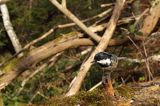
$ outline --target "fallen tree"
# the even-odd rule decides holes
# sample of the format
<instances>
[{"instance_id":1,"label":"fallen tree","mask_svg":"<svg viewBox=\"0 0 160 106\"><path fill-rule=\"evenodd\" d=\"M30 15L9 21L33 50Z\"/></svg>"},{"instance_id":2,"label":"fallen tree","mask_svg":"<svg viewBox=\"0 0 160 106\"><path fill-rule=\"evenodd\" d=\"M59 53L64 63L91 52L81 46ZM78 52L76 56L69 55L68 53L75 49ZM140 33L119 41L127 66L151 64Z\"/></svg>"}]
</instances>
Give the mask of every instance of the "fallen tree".
<instances>
[{"instance_id":1,"label":"fallen tree","mask_svg":"<svg viewBox=\"0 0 160 106\"><path fill-rule=\"evenodd\" d=\"M6 65L2 67L1 66L1 70L5 70L5 74L4 75L0 77L0 90L1 90L7 86L9 84L22 73L26 70L30 68L32 65L48 58L58 53L70 48L81 46L95 45L91 39L87 38L83 38L83 34L78 32L68 34L71 36L67 36L69 35L63 37L63 36L45 44L30 51L25 53L26 55L18 59L14 59L13 61L15 62L13 65L12 61L10 62ZM146 23L154 21L154 22L151 26L149 25L150 29L149 27L146 34L145 31L146 30L139 30L143 33L145 33L145 35L149 35L151 33L155 26L158 21L160 13L156 11L158 13L156 15L151 13L155 11L152 11L154 7L154 10L159 10L160 6L160 4L155 5L157 6L152 7L149 15L145 18L144 24L145 25L141 28L144 29ZM129 41L127 37L124 37L124 39L108 39L107 44L110 46L124 44L124 43ZM137 37L133 37L133 40L142 40L146 37L141 36L143 37L135 36ZM98 28L97 29L95 28L93 32L99 31L99 27L100 27L102 31L105 27L103 27L97 26ZM81 85L77 85L79 86L77 90L73 94L77 93ZM82 83L83 79L84 78L86 73L85 73L80 83ZM111 35L113 34L114 30L112 30L112 34ZM106 44L105 46L103 49L107 48L106 47ZM152 18L147 18L150 17ZM149 20L151 21L146 21ZM88 69L87 72L89 69L88 67ZM116 20L118 20L117 18ZM9 69L8 67L9 65Z\"/></svg>"}]
</instances>

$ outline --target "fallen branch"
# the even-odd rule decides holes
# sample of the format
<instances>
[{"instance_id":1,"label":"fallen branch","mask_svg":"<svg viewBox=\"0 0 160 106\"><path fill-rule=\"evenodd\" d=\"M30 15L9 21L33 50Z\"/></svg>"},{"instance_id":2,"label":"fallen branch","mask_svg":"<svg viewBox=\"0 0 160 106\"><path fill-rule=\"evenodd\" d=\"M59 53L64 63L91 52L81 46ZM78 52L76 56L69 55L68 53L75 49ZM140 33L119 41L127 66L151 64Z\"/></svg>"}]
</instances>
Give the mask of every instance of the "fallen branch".
<instances>
[{"instance_id":1,"label":"fallen branch","mask_svg":"<svg viewBox=\"0 0 160 106\"><path fill-rule=\"evenodd\" d=\"M142 63L146 62L146 59L149 61L160 61L160 55L158 54L156 55L150 56L146 58L144 59L134 59L126 57L118 57L118 60L129 61L129 62Z\"/></svg>"},{"instance_id":2,"label":"fallen branch","mask_svg":"<svg viewBox=\"0 0 160 106\"><path fill-rule=\"evenodd\" d=\"M88 30L88 27L84 24L74 15L66 8L65 8L60 4L56 1L58 0L50 0L53 5L54 5L63 13L70 19L74 22L82 29L93 39L98 42L99 42L101 38L100 39L100 35L99 37L96 33L92 32L89 28Z\"/></svg>"},{"instance_id":3,"label":"fallen branch","mask_svg":"<svg viewBox=\"0 0 160 106\"><path fill-rule=\"evenodd\" d=\"M87 39L72 39L74 40L70 41L63 42L57 45L53 42L48 43L38 48L34 49L30 52L28 54L26 57L22 57L17 63L8 70L4 70L7 72L1 77L0 78L0 90L1 90L7 86L9 84L17 77L26 70L34 63L37 63L49 57L65 50L69 48L74 47L85 45L92 45L94 44L91 40ZM45 50L45 54L44 52Z\"/></svg>"},{"instance_id":4,"label":"fallen branch","mask_svg":"<svg viewBox=\"0 0 160 106\"><path fill-rule=\"evenodd\" d=\"M102 81L101 81L98 83L88 90L88 91L92 91L98 87L102 84Z\"/></svg>"},{"instance_id":5,"label":"fallen branch","mask_svg":"<svg viewBox=\"0 0 160 106\"><path fill-rule=\"evenodd\" d=\"M55 28L52 28L47 32L38 38L32 41L26 45L25 46L23 49L27 49L38 42L50 35L50 34L54 32L57 27L53 27Z\"/></svg>"},{"instance_id":6,"label":"fallen branch","mask_svg":"<svg viewBox=\"0 0 160 106\"><path fill-rule=\"evenodd\" d=\"M95 19L98 18L105 17L103 16L109 15L110 12L111 14L112 8L109 8L109 9L99 14L89 18L82 20L80 21L85 22L90 21ZM75 23L66 23L68 24L59 25L56 27L61 28L71 27L77 24Z\"/></svg>"},{"instance_id":7,"label":"fallen branch","mask_svg":"<svg viewBox=\"0 0 160 106\"><path fill-rule=\"evenodd\" d=\"M143 35L147 37L155 27L160 17L160 10L159 12L160 8L160 2L159 2L154 6L152 6L147 17L145 18L142 28L141 27L140 31Z\"/></svg>"},{"instance_id":8,"label":"fallen branch","mask_svg":"<svg viewBox=\"0 0 160 106\"><path fill-rule=\"evenodd\" d=\"M112 36L116 26L116 24L121 13L121 9L122 10L125 3L125 0L117 0L117 2L113 12L113 14L109 22L109 25L102 38L100 42L96 48L88 59L87 61L82 64L79 72L69 91L67 92L66 96L71 96L77 93L79 90L83 81L83 79L84 79L92 64L91 62L92 62L94 57L97 52L99 52L104 51L107 47Z\"/></svg>"},{"instance_id":9,"label":"fallen branch","mask_svg":"<svg viewBox=\"0 0 160 106\"><path fill-rule=\"evenodd\" d=\"M67 6L66 0L62 0L61 6L62 5L65 9Z\"/></svg>"},{"instance_id":10,"label":"fallen branch","mask_svg":"<svg viewBox=\"0 0 160 106\"><path fill-rule=\"evenodd\" d=\"M40 66L31 74L25 79L23 80L21 84L21 87L18 92L19 95L24 88L27 82L36 75L42 71L47 67L49 68L53 66L62 54L64 52L60 52L62 53L59 53L52 57L48 62L43 64Z\"/></svg>"}]
</instances>

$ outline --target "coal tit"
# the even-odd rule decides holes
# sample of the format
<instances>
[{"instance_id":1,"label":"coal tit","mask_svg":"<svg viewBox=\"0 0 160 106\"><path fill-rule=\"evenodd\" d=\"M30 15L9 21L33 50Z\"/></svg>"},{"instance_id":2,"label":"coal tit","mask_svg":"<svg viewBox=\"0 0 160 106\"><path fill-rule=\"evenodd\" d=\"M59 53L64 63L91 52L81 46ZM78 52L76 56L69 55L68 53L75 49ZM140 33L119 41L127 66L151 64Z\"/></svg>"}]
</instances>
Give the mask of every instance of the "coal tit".
<instances>
[{"instance_id":1,"label":"coal tit","mask_svg":"<svg viewBox=\"0 0 160 106\"><path fill-rule=\"evenodd\" d=\"M94 63L96 63L100 65L101 67L106 68L115 68L116 67L118 63L118 59L117 56L108 52L101 52L97 53L94 57Z\"/></svg>"}]
</instances>

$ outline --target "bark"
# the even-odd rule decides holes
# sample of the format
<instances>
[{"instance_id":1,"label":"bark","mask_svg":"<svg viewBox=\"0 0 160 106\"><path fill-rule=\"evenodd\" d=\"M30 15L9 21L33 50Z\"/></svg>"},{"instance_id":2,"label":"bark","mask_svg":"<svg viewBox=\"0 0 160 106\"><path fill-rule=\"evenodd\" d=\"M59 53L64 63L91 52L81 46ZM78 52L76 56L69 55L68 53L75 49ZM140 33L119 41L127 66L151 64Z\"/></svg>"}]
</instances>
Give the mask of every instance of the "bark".
<instances>
[{"instance_id":1,"label":"bark","mask_svg":"<svg viewBox=\"0 0 160 106\"><path fill-rule=\"evenodd\" d=\"M84 45L94 45L94 43L89 39L79 39L77 38L82 37L82 33L76 32L72 32L70 33L65 35L47 43L37 48L33 49L31 49L33 50L26 55L28 56L21 57L23 58L19 60L16 65L7 71L8 72L4 74L3 77L0 77L0 89L4 88L6 86L19 75L23 72L29 67L33 64L36 63L40 62L40 61L60 52L70 48L70 47ZM118 45L125 43L127 43L129 41L127 37L123 39L114 39L110 40L109 45L109 46ZM138 38L132 38L135 40L142 40L145 38L141 37L143 38L139 37L141 38L136 37ZM9 65L10 65L10 63L6 64ZM78 41L77 43L76 45L76 41ZM17 65L19 64L21 64L22 65ZM96 31L95 29L94 31ZM25 68L22 68L23 67Z\"/></svg>"},{"instance_id":2,"label":"bark","mask_svg":"<svg viewBox=\"0 0 160 106\"><path fill-rule=\"evenodd\" d=\"M12 24L10 20L8 9L6 4L1 4L3 5L0 5L2 16L3 21L4 25L4 26L9 37L16 52L17 53L22 49L21 45L17 36L13 28Z\"/></svg>"},{"instance_id":3,"label":"bark","mask_svg":"<svg viewBox=\"0 0 160 106\"><path fill-rule=\"evenodd\" d=\"M96 53L104 50L108 45L108 40L110 40L110 38L113 32L111 31L114 31L113 25L115 24L117 23L115 23L118 17L115 17L115 19L112 19L115 14L113 14L111 20L110 20L111 22L109 28L108 26L108 30L106 30L105 35L107 35L107 37L106 38L102 38L101 42L99 44L88 60L83 64L82 65L78 74L76 77L76 80L74 81L72 86L67 93L66 96L71 96L77 93L78 92L85 77L87 72L88 72L91 66L91 61L93 61L93 58ZM144 19L144 23L143 26L139 31L146 37L151 33L157 23L160 16L160 10L159 12L160 8L160 3L159 3L155 6L154 6L151 8L149 13L151 13ZM119 9L113 12L118 13L120 9ZM102 42L107 42L105 43ZM111 26L113 27L110 27Z\"/></svg>"},{"instance_id":4,"label":"bark","mask_svg":"<svg viewBox=\"0 0 160 106\"><path fill-rule=\"evenodd\" d=\"M70 43L70 41L63 42L59 44L56 44L53 42L48 43L38 48L32 50L27 56L20 59L11 69L7 70L4 70L7 72L1 77L0 78L0 90L1 90L7 86L9 84L18 76L23 72L28 69L29 69L29 68L33 63L37 63L45 59L50 57L51 56L63 51L66 49L73 47L75 47L83 45L93 45L93 42L91 40L83 38L84 39L73 39Z\"/></svg>"},{"instance_id":5,"label":"bark","mask_svg":"<svg viewBox=\"0 0 160 106\"><path fill-rule=\"evenodd\" d=\"M160 10L159 12L160 8L160 2L158 2L155 6L151 6L153 7L151 8L148 15L145 19L143 23L143 25L141 29L140 30L141 33L147 37L149 35L156 25L160 17Z\"/></svg>"},{"instance_id":6,"label":"bark","mask_svg":"<svg viewBox=\"0 0 160 106\"><path fill-rule=\"evenodd\" d=\"M109 22L109 25L102 38L100 42L96 48L88 59L87 61L82 64L79 72L77 76L75 81L73 83L69 91L66 95L67 96L71 96L77 93L79 90L82 84L84 77L85 79L86 74L89 70L92 64L91 62L92 62L94 57L96 53L103 51L106 49L113 34L116 27L116 24L121 13L121 9L122 10L125 3L125 0L117 0L117 2L114 9L113 14Z\"/></svg>"},{"instance_id":7,"label":"bark","mask_svg":"<svg viewBox=\"0 0 160 106\"><path fill-rule=\"evenodd\" d=\"M23 57L12 67L1 77L0 78L0 89L4 88L11 82L19 75L23 72L33 64L41 61L45 59L50 57L51 56L67 49L72 47L84 45L94 45L92 41L89 39L78 39L80 35L80 37L82 37L82 33L77 32L73 32L71 35L73 36L63 36L61 39L61 37L54 40L37 48L32 50L31 52L27 53L27 55ZM123 38L125 39L113 39L106 42L109 42L108 45L118 45L124 43L128 41L128 38ZM94 31L98 31L104 29L104 26L98 26L98 28L90 28L90 30ZM143 30L142 33L146 33L144 32L146 31L150 33L153 29L154 26L152 26L152 28L148 30ZM133 39L138 40L143 40L143 37L136 37ZM85 73L88 73L86 72L80 72L84 74L82 77L83 77L81 81L83 81L84 76L85 78ZM148 15L146 18L145 20L149 19L147 18L148 17L154 17L152 16ZM143 24L149 23L146 21L144 21L145 23ZM108 27L114 23L110 23ZM105 48L106 47L102 47L101 50ZM148 21L150 22L154 21L153 19L152 21ZM107 34L112 34L110 33L109 33ZM108 40L110 38L109 36ZM92 64L90 63L89 63L90 65ZM153 13L151 14L154 15ZM82 70L83 66L81 69ZM153 12L155 11L151 11ZM108 29L110 29L109 27ZM112 31L111 29L110 31ZM103 39L102 41L104 41ZM76 36L77 35L79 36Z\"/></svg>"},{"instance_id":8,"label":"bark","mask_svg":"<svg viewBox=\"0 0 160 106\"><path fill-rule=\"evenodd\" d=\"M66 0L62 0L62 3L61 3L63 7L67 8L66 7L66 3L67 5Z\"/></svg>"},{"instance_id":9,"label":"bark","mask_svg":"<svg viewBox=\"0 0 160 106\"><path fill-rule=\"evenodd\" d=\"M63 52L59 53L58 53L51 58L48 62L41 65L29 75L23 80L21 84L21 88L19 89L18 94L22 93L21 92L24 88L28 81L36 75L41 72L45 70L44 69L48 67L49 68L50 68L56 63L63 53Z\"/></svg>"},{"instance_id":10,"label":"bark","mask_svg":"<svg viewBox=\"0 0 160 106\"><path fill-rule=\"evenodd\" d=\"M0 0L0 5L5 3L9 1L10 0Z\"/></svg>"}]
</instances>

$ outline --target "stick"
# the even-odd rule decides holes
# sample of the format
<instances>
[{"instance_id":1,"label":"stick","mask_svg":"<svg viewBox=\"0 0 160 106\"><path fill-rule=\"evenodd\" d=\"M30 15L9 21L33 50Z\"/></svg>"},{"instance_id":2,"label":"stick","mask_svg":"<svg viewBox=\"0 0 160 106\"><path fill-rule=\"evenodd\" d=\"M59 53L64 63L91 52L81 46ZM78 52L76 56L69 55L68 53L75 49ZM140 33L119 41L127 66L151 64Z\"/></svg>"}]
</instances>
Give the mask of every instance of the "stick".
<instances>
[{"instance_id":1,"label":"stick","mask_svg":"<svg viewBox=\"0 0 160 106\"><path fill-rule=\"evenodd\" d=\"M65 8L60 4L56 1L58 0L50 0L50 2L54 5L63 13L70 19L74 22L82 29L93 39L98 42L99 42L101 38L95 33L93 32L89 29L87 29L89 28L85 25L74 15L66 8Z\"/></svg>"},{"instance_id":2,"label":"stick","mask_svg":"<svg viewBox=\"0 0 160 106\"><path fill-rule=\"evenodd\" d=\"M87 61L82 64L79 72L78 73L77 77L74 82L72 86L68 92L67 92L66 96L71 96L77 93L79 90L86 75L90 68L92 64L91 62L92 62L94 57L97 52L104 51L107 47L112 36L116 26L116 24L120 15L121 11L122 10L125 3L125 0L117 0L117 2L113 12L113 14L110 20L109 25L104 34L99 44L88 59Z\"/></svg>"},{"instance_id":3,"label":"stick","mask_svg":"<svg viewBox=\"0 0 160 106\"><path fill-rule=\"evenodd\" d=\"M59 53L54 56L46 63L40 66L32 73L25 79L23 80L21 84L21 88L19 89L18 94L19 95L24 88L27 82L36 75L42 71L48 66L49 68L54 65L60 56L61 56L63 52L62 52L60 53Z\"/></svg>"},{"instance_id":4,"label":"stick","mask_svg":"<svg viewBox=\"0 0 160 106\"><path fill-rule=\"evenodd\" d=\"M102 84L102 81L101 81L98 83L88 90L88 91L92 91L98 87Z\"/></svg>"},{"instance_id":5,"label":"stick","mask_svg":"<svg viewBox=\"0 0 160 106\"><path fill-rule=\"evenodd\" d=\"M9 12L6 4L1 4L0 7L2 15L3 23L6 31L11 41L15 51L17 54L20 50L21 51L22 48L18 38L15 32L11 22L10 19ZM21 58L22 55L23 54L19 55Z\"/></svg>"},{"instance_id":6,"label":"stick","mask_svg":"<svg viewBox=\"0 0 160 106\"><path fill-rule=\"evenodd\" d=\"M108 16L110 12L111 14L112 8L110 8L105 11L99 14L89 18L82 20L80 21L85 22L90 21L96 19L96 18L100 18L106 16L108 13ZM66 23L68 24L58 25L58 28L62 28L71 27L77 24L75 23Z\"/></svg>"}]
</instances>

